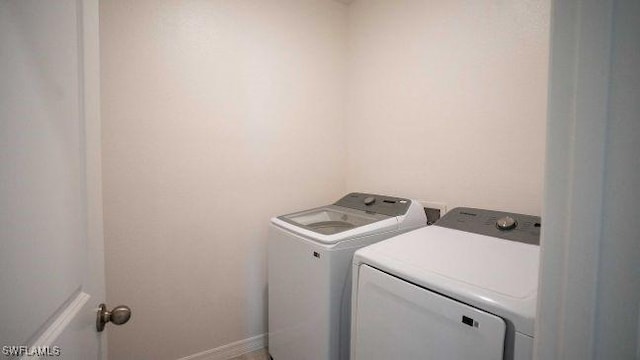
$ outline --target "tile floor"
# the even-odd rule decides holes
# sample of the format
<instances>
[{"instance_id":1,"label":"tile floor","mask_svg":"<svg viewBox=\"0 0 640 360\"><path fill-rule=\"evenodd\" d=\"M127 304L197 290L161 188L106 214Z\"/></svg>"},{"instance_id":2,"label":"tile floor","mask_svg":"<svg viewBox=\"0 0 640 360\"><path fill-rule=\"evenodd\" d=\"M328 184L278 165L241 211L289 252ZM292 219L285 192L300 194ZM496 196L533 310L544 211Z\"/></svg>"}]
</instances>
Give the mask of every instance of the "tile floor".
<instances>
[{"instance_id":1,"label":"tile floor","mask_svg":"<svg viewBox=\"0 0 640 360\"><path fill-rule=\"evenodd\" d=\"M256 351L240 356L229 360L269 360L269 357L266 349L261 350Z\"/></svg>"}]
</instances>

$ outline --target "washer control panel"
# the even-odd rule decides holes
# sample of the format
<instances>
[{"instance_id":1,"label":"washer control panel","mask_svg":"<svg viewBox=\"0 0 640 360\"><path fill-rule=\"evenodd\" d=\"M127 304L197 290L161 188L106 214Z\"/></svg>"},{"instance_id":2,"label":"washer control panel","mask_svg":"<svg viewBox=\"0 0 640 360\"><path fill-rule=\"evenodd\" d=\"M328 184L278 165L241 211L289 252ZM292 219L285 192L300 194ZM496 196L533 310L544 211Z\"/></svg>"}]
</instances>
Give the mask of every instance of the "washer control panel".
<instances>
[{"instance_id":1,"label":"washer control panel","mask_svg":"<svg viewBox=\"0 0 640 360\"><path fill-rule=\"evenodd\" d=\"M541 221L540 217L514 213L510 213L481 209L460 207L451 210L433 225L494 237L536 245L540 244L540 237Z\"/></svg>"},{"instance_id":2,"label":"washer control panel","mask_svg":"<svg viewBox=\"0 0 640 360\"><path fill-rule=\"evenodd\" d=\"M391 216L400 216L406 214L412 200L406 199L374 194L360 193L350 193L345 196L336 202L334 205L380 214Z\"/></svg>"}]
</instances>

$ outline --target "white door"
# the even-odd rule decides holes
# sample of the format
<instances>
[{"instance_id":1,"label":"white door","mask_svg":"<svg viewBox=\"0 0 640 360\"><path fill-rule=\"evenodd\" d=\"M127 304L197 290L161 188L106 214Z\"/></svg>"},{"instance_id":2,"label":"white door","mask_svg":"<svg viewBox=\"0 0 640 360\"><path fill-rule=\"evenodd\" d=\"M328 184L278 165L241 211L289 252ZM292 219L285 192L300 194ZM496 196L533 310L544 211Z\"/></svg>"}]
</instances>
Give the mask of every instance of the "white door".
<instances>
[{"instance_id":1,"label":"white door","mask_svg":"<svg viewBox=\"0 0 640 360\"><path fill-rule=\"evenodd\" d=\"M506 324L501 318L427 290L365 265L361 265L359 269L358 284L354 309L355 313L352 337L352 360L385 360L392 359L415 360L421 359L442 360L461 360L465 359L484 360L495 360L503 358Z\"/></svg>"},{"instance_id":2,"label":"white door","mask_svg":"<svg viewBox=\"0 0 640 360\"><path fill-rule=\"evenodd\" d=\"M104 299L104 257L102 243L102 228L100 166L98 39L98 0L0 0L0 348L2 355L15 355L34 360L34 353L60 355L65 359L101 359L104 355L103 334L96 331L96 308Z\"/></svg>"}]
</instances>

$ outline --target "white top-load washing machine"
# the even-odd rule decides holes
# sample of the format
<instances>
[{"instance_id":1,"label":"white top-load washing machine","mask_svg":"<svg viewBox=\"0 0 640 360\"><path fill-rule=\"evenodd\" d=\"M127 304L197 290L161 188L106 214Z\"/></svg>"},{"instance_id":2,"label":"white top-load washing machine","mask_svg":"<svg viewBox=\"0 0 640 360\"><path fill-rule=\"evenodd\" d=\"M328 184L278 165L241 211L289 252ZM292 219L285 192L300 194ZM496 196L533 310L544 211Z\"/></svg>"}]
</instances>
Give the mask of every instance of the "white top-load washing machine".
<instances>
[{"instance_id":1,"label":"white top-load washing machine","mask_svg":"<svg viewBox=\"0 0 640 360\"><path fill-rule=\"evenodd\" d=\"M538 281L540 217L468 208L455 208L432 226L419 229L361 249L355 253L353 261L353 281L351 351L351 360L428 359L433 360L532 359L534 327Z\"/></svg>"},{"instance_id":2,"label":"white top-load washing machine","mask_svg":"<svg viewBox=\"0 0 640 360\"><path fill-rule=\"evenodd\" d=\"M269 353L274 360L329 360L348 359L349 349L351 290L351 263L355 250L401 233L427 225L425 213L419 202L413 200L372 194L351 193L331 205L286 215L271 219L268 247L268 307Z\"/></svg>"}]
</instances>

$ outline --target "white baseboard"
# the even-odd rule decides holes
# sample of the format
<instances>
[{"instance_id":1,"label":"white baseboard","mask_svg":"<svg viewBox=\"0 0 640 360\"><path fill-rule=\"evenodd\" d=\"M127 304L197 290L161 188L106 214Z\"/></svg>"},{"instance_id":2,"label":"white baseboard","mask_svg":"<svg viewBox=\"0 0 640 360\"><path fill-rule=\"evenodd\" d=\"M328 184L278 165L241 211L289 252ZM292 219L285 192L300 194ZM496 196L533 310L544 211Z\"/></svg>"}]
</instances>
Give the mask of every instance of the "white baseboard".
<instances>
[{"instance_id":1,"label":"white baseboard","mask_svg":"<svg viewBox=\"0 0 640 360\"><path fill-rule=\"evenodd\" d=\"M263 349L267 346L267 334L262 334L260 335L242 340L228 344L212 349L184 357L177 360L227 360L255 351Z\"/></svg>"}]
</instances>

